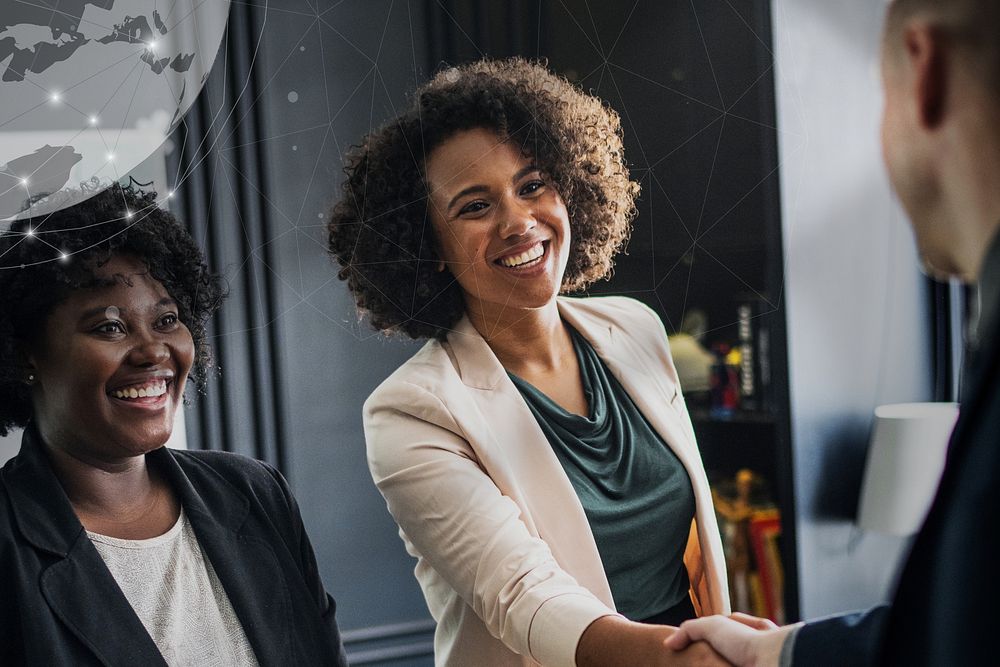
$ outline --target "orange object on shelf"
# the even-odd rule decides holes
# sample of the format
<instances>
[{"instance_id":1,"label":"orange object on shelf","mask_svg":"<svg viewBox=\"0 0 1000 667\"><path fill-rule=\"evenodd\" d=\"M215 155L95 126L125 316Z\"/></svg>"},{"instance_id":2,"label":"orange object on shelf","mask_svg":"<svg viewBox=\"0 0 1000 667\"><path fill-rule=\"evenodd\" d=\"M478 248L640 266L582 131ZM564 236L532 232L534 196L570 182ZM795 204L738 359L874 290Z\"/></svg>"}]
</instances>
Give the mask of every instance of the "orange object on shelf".
<instances>
[{"instance_id":1,"label":"orange object on shelf","mask_svg":"<svg viewBox=\"0 0 1000 667\"><path fill-rule=\"evenodd\" d=\"M784 623L784 576L778 543L781 533L780 512L771 502L751 501L751 491L762 482L760 476L747 468L737 473L728 494L723 494L718 487L713 488L713 497L720 525L730 582L732 609L767 618L779 624Z\"/></svg>"}]
</instances>

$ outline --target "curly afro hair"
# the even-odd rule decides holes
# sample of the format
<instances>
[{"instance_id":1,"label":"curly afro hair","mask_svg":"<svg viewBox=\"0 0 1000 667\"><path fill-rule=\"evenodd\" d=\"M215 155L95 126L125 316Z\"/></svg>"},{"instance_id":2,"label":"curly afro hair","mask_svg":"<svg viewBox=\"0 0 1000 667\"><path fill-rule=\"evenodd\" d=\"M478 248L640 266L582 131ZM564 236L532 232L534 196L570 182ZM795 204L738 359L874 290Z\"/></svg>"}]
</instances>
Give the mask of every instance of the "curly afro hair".
<instances>
[{"instance_id":1,"label":"curly afro hair","mask_svg":"<svg viewBox=\"0 0 1000 667\"><path fill-rule=\"evenodd\" d=\"M450 272L437 272L439 256L432 226L424 165L434 149L457 132L477 128L491 129L503 140L515 142L531 157L565 202L570 220L571 246L561 291L579 291L610 274L614 257L629 238L639 185L630 179L624 156L618 113L540 64L515 57L507 60L484 60L442 71L416 90L408 110L367 137L347 154L342 196L333 208L328 222L329 250L341 266L338 277L347 281L359 307L377 330L404 333L412 338L443 338L465 312L462 291Z\"/></svg>"},{"instance_id":2,"label":"curly afro hair","mask_svg":"<svg viewBox=\"0 0 1000 667\"><path fill-rule=\"evenodd\" d=\"M93 183L72 194L73 199L87 197L84 201L58 211L14 222L8 231L0 231L0 435L6 435L12 427L24 427L32 417L33 409L19 349L37 339L53 309L73 291L98 284L94 270L117 254L129 254L144 262L152 276L161 282L178 304L179 318L189 328L195 344L195 363L190 376L197 386L203 386L212 359L206 339L206 322L223 301L223 290L220 278L208 270L199 247L175 217L156 205L156 194L116 184L102 191Z\"/></svg>"}]
</instances>

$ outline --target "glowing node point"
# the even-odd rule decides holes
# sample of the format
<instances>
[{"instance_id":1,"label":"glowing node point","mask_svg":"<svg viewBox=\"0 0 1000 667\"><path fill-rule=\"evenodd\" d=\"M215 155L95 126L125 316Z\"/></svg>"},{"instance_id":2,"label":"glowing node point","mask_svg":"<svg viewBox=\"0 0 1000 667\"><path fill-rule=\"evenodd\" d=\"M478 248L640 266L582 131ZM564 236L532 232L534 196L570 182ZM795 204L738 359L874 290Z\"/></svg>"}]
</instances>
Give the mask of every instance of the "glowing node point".
<instances>
[{"instance_id":1,"label":"glowing node point","mask_svg":"<svg viewBox=\"0 0 1000 667\"><path fill-rule=\"evenodd\" d=\"M96 126L98 122L98 117L94 115L93 115L89 117L89 124L92 126Z\"/></svg>"},{"instance_id":2,"label":"glowing node point","mask_svg":"<svg viewBox=\"0 0 1000 667\"><path fill-rule=\"evenodd\" d=\"M28 178L22 178L20 181L21 185L25 187L29 186L29 182Z\"/></svg>"},{"instance_id":3,"label":"glowing node point","mask_svg":"<svg viewBox=\"0 0 1000 667\"><path fill-rule=\"evenodd\" d=\"M34 231L30 228L29 227L26 231L26 236L31 237L33 237L34 233Z\"/></svg>"},{"instance_id":4,"label":"glowing node point","mask_svg":"<svg viewBox=\"0 0 1000 667\"><path fill-rule=\"evenodd\" d=\"M126 211L126 216L124 216L128 219L132 219L134 214L133 213L132 211Z\"/></svg>"},{"instance_id":5,"label":"glowing node point","mask_svg":"<svg viewBox=\"0 0 1000 667\"><path fill-rule=\"evenodd\" d=\"M107 161L114 161L115 157L114 153L107 153L106 156Z\"/></svg>"},{"instance_id":6,"label":"glowing node point","mask_svg":"<svg viewBox=\"0 0 1000 667\"><path fill-rule=\"evenodd\" d=\"M50 93L50 101L54 103L59 103L61 100L61 94L57 92L54 92Z\"/></svg>"},{"instance_id":7,"label":"glowing node point","mask_svg":"<svg viewBox=\"0 0 1000 667\"><path fill-rule=\"evenodd\" d=\"M68 260L69 256L66 252L62 252L60 255L60 260L64 261Z\"/></svg>"},{"instance_id":8,"label":"glowing node point","mask_svg":"<svg viewBox=\"0 0 1000 667\"><path fill-rule=\"evenodd\" d=\"M149 49L149 50L154 52L157 50L158 46L158 42L155 40L151 40L147 45Z\"/></svg>"},{"instance_id":9,"label":"glowing node point","mask_svg":"<svg viewBox=\"0 0 1000 667\"><path fill-rule=\"evenodd\" d=\"M174 191L168 191L167 195L167 198L172 198L174 195Z\"/></svg>"}]
</instances>

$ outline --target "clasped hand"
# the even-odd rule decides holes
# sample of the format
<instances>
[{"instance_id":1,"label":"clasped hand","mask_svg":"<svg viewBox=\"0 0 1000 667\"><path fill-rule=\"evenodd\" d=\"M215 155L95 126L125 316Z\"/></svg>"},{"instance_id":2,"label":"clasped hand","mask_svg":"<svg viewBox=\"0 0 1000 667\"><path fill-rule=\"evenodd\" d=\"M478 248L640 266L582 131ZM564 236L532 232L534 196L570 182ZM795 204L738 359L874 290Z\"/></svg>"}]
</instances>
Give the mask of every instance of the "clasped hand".
<instances>
[{"instance_id":1,"label":"clasped hand","mask_svg":"<svg viewBox=\"0 0 1000 667\"><path fill-rule=\"evenodd\" d=\"M664 646L673 651L683 651L694 642L705 641L721 656L737 667L778 667L782 647L786 638L798 626L794 625L779 627L769 620L740 613L735 613L727 617L719 615L700 618L683 623L678 630L665 640Z\"/></svg>"}]
</instances>

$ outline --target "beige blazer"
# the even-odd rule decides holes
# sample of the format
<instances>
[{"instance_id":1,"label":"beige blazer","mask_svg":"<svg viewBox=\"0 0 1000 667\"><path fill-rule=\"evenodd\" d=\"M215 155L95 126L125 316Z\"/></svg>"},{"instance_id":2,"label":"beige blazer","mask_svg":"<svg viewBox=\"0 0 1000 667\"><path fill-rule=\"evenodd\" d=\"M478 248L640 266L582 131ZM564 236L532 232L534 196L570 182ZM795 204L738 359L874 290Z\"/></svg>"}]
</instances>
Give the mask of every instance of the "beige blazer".
<instances>
[{"instance_id":1,"label":"beige blazer","mask_svg":"<svg viewBox=\"0 0 1000 667\"><path fill-rule=\"evenodd\" d=\"M588 521L574 489L525 402L492 351L467 319L462 320L444 342L431 341L379 386L365 403L364 420L370 470L410 554L417 559L415 573L437 625L435 637L436 664L451 666L574 665L578 640L591 621L614 612L614 601ZM691 583L691 596L698 614L730 613L723 552L708 485L663 328L656 314L639 302L621 297L559 299L560 315L587 338L645 416L686 467L695 493L696 513L684 558Z\"/></svg>"}]
</instances>

